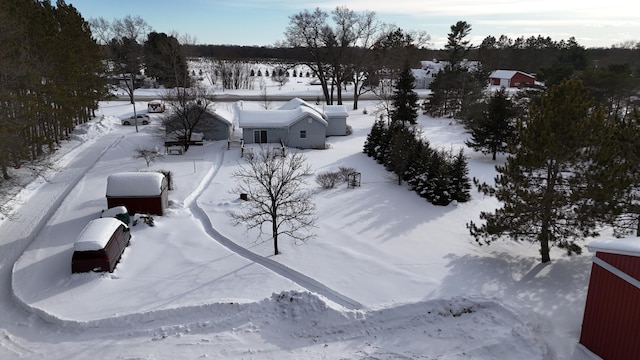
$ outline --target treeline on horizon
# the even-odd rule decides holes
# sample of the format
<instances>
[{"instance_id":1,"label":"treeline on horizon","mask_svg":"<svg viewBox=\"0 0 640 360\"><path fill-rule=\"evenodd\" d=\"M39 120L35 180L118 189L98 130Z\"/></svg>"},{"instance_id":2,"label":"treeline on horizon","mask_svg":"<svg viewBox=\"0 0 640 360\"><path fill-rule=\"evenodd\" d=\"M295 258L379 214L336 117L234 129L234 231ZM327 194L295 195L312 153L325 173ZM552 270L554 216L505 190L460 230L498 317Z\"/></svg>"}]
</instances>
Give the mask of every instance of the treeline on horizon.
<instances>
[{"instance_id":1,"label":"treeline on horizon","mask_svg":"<svg viewBox=\"0 0 640 360\"><path fill-rule=\"evenodd\" d=\"M555 60L564 53L572 51L571 47L533 45L529 46L517 42L510 47L481 46L469 50L469 60L477 60L482 63L486 71L501 69L518 70L535 74L541 69L551 66ZM185 53L190 57L197 57L214 58L222 60L274 60L294 62L308 61L308 51L304 48L257 46L225 45L208 45L204 44L196 45L184 44ZM610 65L621 64L628 64L633 73L640 75L640 47L632 48L585 48L577 46L586 56L588 68L605 68ZM419 61L428 60L446 60L446 50L434 49L414 49L410 56L409 63L414 67L418 66Z\"/></svg>"}]
</instances>

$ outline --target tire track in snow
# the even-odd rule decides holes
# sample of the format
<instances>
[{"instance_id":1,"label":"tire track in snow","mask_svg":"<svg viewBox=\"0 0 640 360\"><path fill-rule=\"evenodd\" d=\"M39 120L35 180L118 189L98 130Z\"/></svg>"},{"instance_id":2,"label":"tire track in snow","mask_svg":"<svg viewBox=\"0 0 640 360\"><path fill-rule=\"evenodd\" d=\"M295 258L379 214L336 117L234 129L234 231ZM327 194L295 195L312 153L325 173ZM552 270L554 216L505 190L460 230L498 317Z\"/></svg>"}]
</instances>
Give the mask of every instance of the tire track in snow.
<instances>
[{"instance_id":1,"label":"tire track in snow","mask_svg":"<svg viewBox=\"0 0 640 360\"><path fill-rule=\"evenodd\" d=\"M198 201L204 189L208 188L223 163L224 157L224 151L221 144L217 150L214 165L194 192L188 196L184 204L201 223L209 236L216 241L238 255L242 256L248 260L258 264L277 274L294 282L312 292L320 295L348 309L353 310L363 309L365 307L361 303L342 294L330 288L324 284L310 277L283 264L268 258L259 255L239 245L216 230L206 212L199 206Z\"/></svg>"}]
</instances>

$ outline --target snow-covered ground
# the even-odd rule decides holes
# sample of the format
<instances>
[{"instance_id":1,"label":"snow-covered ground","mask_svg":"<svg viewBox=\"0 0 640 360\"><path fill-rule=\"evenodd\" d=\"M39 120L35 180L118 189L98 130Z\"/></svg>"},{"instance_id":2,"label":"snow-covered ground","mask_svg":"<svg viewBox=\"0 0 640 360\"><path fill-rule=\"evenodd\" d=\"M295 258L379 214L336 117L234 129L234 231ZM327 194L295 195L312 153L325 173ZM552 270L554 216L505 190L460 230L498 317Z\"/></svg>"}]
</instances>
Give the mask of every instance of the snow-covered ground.
<instances>
[{"instance_id":1,"label":"snow-covered ground","mask_svg":"<svg viewBox=\"0 0 640 360\"><path fill-rule=\"evenodd\" d=\"M120 118L131 115L132 107L125 102L103 102L95 120L80 127L62 149L57 171L31 185L15 199L16 217L0 222L0 359L187 359L198 358L251 359L590 359L578 343L591 262L589 254L570 257L554 249L550 265L540 265L537 245L506 241L479 247L469 235L464 223L477 219L480 211L496 209L497 202L474 191L470 202L437 208L395 182L382 166L362 153L363 142L374 120L375 101L363 101L359 110L350 110L348 124L354 128L351 136L328 138L330 149L303 151L314 173L308 176L308 187L316 190L313 199L318 208L317 237L303 244L280 240L281 255L272 256L272 242L233 224L227 213L241 205L238 195L230 192L234 185L232 174L243 162L238 148L227 149L227 142L207 142L203 147L193 147L184 155L167 155L147 168L144 161L132 159L135 147L162 147L162 139L157 136L161 114L150 114L153 122L136 133L133 127L120 125ZM116 172L152 169L171 170L175 184L166 216L155 217L155 227L142 224L132 227L132 239L114 273L71 274L70 263L74 240L89 220L96 218L105 207L106 176ZM420 123L431 144L448 148L462 147L466 135L461 127L447 119L435 119L420 115ZM351 190L344 185L327 191L318 187L313 175L342 166L353 167L362 174L362 186ZM491 158L467 149L471 176L490 182L495 173ZM295 92L295 83L272 92ZM260 108L260 103L245 102L244 107ZM139 102L136 108L145 109L146 102Z\"/></svg>"}]
</instances>

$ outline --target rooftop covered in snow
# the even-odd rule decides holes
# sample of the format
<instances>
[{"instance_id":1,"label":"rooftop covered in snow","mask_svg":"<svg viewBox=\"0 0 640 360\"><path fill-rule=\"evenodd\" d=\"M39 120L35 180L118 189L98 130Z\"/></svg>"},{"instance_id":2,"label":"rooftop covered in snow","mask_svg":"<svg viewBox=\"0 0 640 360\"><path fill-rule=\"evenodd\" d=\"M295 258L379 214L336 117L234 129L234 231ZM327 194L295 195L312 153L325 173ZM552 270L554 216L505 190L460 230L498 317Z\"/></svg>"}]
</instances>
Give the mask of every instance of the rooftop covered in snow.
<instances>
[{"instance_id":1,"label":"rooftop covered in snow","mask_svg":"<svg viewBox=\"0 0 640 360\"><path fill-rule=\"evenodd\" d=\"M602 239L591 242L588 246L589 252L603 252L624 255L636 256L640 256L640 238L616 238L612 239Z\"/></svg>"},{"instance_id":2,"label":"rooftop covered in snow","mask_svg":"<svg viewBox=\"0 0 640 360\"><path fill-rule=\"evenodd\" d=\"M118 197L127 196L157 196L162 193L163 187L164 175L157 172L123 172L109 175L107 179L106 197L114 196Z\"/></svg>"},{"instance_id":3,"label":"rooftop covered in snow","mask_svg":"<svg viewBox=\"0 0 640 360\"><path fill-rule=\"evenodd\" d=\"M103 249L107 244L111 236L118 227L123 224L121 221L115 218L98 218L89 222L78 236L74 244L74 251L95 251Z\"/></svg>"}]
</instances>

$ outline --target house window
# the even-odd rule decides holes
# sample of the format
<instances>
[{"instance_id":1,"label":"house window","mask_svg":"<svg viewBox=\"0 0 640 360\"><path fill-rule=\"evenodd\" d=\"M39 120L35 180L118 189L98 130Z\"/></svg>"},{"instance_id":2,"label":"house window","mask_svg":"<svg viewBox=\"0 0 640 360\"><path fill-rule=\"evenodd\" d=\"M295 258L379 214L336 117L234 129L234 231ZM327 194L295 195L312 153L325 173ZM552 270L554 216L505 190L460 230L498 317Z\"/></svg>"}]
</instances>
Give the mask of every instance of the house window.
<instances>
[{"instance_id":1,"label":"house window","mask_svg":"<svg viewBox=\"0 0 640 360\"><path fill-rule=\"evenodd\" d=\"M254 143L267 143L267 130L254 130Z\"/></svg>"},{"instance_id":2,"label":"house window","mask_svg":"<svg viewBox=\"0 0 640 360\"><path fill-rule=\"evenodd\" d=\"M300 138L303 139L307 138L307 131L305 130L300 130Z\"/></svg>"}]
</instances>

